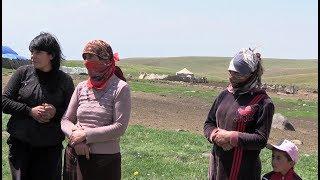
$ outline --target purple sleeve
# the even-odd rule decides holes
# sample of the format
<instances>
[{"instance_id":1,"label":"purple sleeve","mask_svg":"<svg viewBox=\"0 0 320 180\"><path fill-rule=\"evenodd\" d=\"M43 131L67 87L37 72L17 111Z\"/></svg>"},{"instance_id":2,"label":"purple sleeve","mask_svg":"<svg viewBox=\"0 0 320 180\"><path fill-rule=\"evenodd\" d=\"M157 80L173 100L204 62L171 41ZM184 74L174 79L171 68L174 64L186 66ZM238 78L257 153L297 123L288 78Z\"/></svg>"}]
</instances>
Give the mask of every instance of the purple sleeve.
<instances>
[{"instance_id":1,"label":"purple sleeve","mask_svg":"<svg viewBox=\"0 0 320 180\"><path fill-rule=\"evenodd\" d=\"M65 135L68 137L71 135L73 127L74 128L76 128L75 124L77 120L76 113L77 113L77 109L79 104L78 99L79 89L81 84L79 84L74 91L72 95L67 109L61 120L61 128Z\"/></svg>"},{"instance_id":2,"label":"purple sleeve","mask_svg":"<svg viewBox=\"0 0 320 180\"><path fill-rule=\"evenodd\" d=\"M110 140L118 139L119 137L123 135L128 125L131 111L131 96L130 89L128 85L125 85L116 96L115 98L113 115L114 123L110 125L94 128L89 128L85 130L86 134L86 139L87 143L91 143L102 142Z\"/></svg>"},{"instance_id":3,"label":"purple sleeve","mask_svg":"<svg viewBox=\"0 0 320 180\"><path fill-rule=\"evenodd\" d=\"M270 99L269 98L264 100L262 104L263 106L261 110L260 111L259 115L254 132L255 133L245 133L239 132L238 135L238 146L239 146L245 149L252 150L261 149L265 147L267 143L269 136L271 128L272 120L274 112L274 106Z\"/></svg>"},{"instance_id":4,"label":"purple sleeve","mask_svg":"<svg viewBox=\"0 0 320 180\"><path fill-rule=\"evenodd\" d=\"M214 129L218 127L216 121L216 112L224 94L226 93L224 92L223 92L219 94L219 95L215 100L209 112L206 120L204 124L204 134L207 139L211 144L213 142L210 140L210 136Z\"/></svg>"}]
</instances>

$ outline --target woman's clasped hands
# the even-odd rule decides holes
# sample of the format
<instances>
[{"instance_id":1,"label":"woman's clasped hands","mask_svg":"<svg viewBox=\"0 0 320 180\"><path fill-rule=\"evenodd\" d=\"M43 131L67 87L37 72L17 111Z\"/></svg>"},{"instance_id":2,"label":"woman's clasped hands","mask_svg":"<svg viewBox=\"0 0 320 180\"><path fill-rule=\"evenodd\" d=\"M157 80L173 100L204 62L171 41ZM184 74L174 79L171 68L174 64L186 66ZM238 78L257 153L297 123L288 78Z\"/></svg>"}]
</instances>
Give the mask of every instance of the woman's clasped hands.
<instances>
[{"instance_id":1,"label":"woman's clasped hands","mask_svg":"<svg viewBox=\"0 0 320 180\"><path fill-rule=\"evenodd\" d=\"M55 116L56 112L56 108L51 104L43 103L43 104L32 108L30 114L34 119L40 123L46 123L50 122L51 119Z\"/></svg>"},{"instance_id":2,"label":"woman's clasped hands","mask_svg":"<svg viewBox=\"0 0 320 180\"><path fill-rule=\"evenodd\" d=\"M77 155L85 155L87 159L89 159L90 149L88 145L86 143L86 134L83 128L78 126L76 126L72 129L72 133L70 137L69 138L69 144L74 148Z\"/></svg>"},{"instance_id":3,"label":"woman's clasped hands","mask_svg":"<svg viewBox=\"0 0 320 180\"><path fill-rule=\"evenodd\" d=\"M229 131L219 128L217 128L213 130L210 136L210 140L215 143L222 148L223 148L224 151L227 151L233 148L234 147L231 143L230 141L231 135L233 131Z\"/></svg>"}]
</instances>

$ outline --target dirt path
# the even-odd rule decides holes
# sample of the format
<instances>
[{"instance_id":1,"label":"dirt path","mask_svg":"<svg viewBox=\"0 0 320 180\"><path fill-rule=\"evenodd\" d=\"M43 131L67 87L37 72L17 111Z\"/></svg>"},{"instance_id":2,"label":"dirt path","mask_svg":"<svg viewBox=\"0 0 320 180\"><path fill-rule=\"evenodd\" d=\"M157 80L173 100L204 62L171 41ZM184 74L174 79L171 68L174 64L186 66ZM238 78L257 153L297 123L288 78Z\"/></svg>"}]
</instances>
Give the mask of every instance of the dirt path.
<instances>
[{"instance_id":1,"label":"dirt path","mask_svg":"<svg viewBox=\"0 0 320 180\"><path fill-rule=\"evenodd\" d=\"M132 114L131 118L130 123L135 124L141 124L145 125L149 127L153 127L163 129L180 130L186 130L197 133L202 133L203 123L206 117L211 105L198 100L183 97L179 98L175 97L161 96L152 94L137 92L132 93Z\"/></svg>"},{"instance_id":2,"label":"dirt path","mask_svg":"<svg viewBox=\"0 0 320 180\"><path fill-rule=\"evenodd\" d=\"M184 130L200 134L202 133L203 124L212 105L196 99L171 96L163 96L138 92L132 92L132 113L130 121L130 124L140 124L149 127L161 129L180 130ZM318 152L318 126L316 121L303 119L294 119L290 120L296 129L294 132L288 131L284 131L272 128L269 140L272 143L276 143L283 139L287 139L292 140L297 139L303 142L303 144L298 146L300 152L309 153Z\"/></svg>"}]
</instances>

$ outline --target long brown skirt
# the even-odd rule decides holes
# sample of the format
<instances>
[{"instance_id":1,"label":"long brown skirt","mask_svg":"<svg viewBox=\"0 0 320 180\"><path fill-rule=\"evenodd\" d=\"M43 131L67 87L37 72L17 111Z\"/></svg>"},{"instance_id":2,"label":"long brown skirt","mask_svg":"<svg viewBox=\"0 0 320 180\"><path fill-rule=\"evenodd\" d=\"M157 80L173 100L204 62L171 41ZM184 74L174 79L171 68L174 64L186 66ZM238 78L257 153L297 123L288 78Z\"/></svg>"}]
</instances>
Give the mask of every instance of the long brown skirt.
<instances>
[{"instance_id":1,"label":"long brown skirt","mask_svg":"<svg viewBox=\"0 0 320 180\"><path fill-rule=\"evenodd\" d=\"M81 173L84 180L120 180L121 178L121 156L120 152L115 154L90 154L90 159L86 159L85 155L78 156L78 160L80 168Z\"/></svg>"},{"instance_id":2,"label":"long brown skirt","mask_svg":"<svg viewBox=\"0 0 320 180\"><path fill-rule=\"evenodd\" d=\"M86 159L85 155L77 155L72 147L68 145L65 150L64 162L63 175L63 179L66 180L107 180L105 179L112 180L121 180L121 153L111 154L90 154L90 159Z\"/></svg>"}]
</instances>

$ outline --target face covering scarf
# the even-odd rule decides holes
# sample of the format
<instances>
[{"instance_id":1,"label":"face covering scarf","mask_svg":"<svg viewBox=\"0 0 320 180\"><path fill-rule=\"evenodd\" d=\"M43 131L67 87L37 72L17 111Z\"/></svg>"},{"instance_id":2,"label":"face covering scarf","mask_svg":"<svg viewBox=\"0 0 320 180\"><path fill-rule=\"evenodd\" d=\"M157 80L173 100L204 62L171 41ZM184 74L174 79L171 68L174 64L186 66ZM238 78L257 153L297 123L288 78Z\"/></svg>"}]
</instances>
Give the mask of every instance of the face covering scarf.
<instances>
[{"instance_id":1,"label":"face covering scarf","mask_svg":"<svg viewBox=\"0 0 320 180\"><path fill-rule=\"evenodd\" d=\"M258 80L257 82L258 77L257 75L257 71L255 71L249 78L247 81L241 83L237 82L230 83L227 89L228 89L229 92L234 93L242 94L254 89L260 89L257 86Z\"/></svg>"},{"instance_id":2,"label":"face covering scarf","mask_svg":"<svg viewBox=\"0 0 320 180\"><path fill-rule=\"evenodd\" d=\"M90 88L98 89L102 89L106 87L107 83L110 78L114 73L115 69L115 61L111 60L112 61L100 61L102 60L94 61L86 60L85 59L84 64L88 70L89 78L87 81L87 86Z\"/></svg>"}]
</instances>

